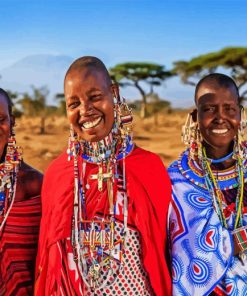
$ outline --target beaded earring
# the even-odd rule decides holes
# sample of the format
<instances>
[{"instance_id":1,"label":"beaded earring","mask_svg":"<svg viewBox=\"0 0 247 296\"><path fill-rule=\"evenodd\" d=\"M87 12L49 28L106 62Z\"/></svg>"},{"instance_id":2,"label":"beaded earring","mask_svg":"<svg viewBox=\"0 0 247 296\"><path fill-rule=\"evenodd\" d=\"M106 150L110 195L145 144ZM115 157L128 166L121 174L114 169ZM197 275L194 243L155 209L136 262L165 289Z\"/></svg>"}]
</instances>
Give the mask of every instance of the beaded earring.
<instances>
[{"instance_id":1,"label":"beaded earring","mask_svg":"<svg viewBox=\"0 0 247 296\"><path fill-rule=\"evenodd\" d=\"M22 148L16 145L15 135L13 127L11 129L10 137L9 135L6 151L5 160L0 166L0 179L1 183L0 190L0 233L1 233L14 202L16 190L18 170L19 170L20 163L22 159Z\"/></svg>"},{"instance_id":2,"label":"beaded earring","mask_svg":"<svg viewBox=\"0 0 247 296\"><path fill-rule=\"evenodd\" d=\"M22 148L21 146L17 146L15 136L14 128L12 126L11 131L8 140L6 151L5 162L5 169L6 171L10 171L17 166L20 162L22 158Z\"/></svg>"},{"instance_id":3,"label":"beaded earring","mask_svg":"<svg viewBox=\"0 0 247 296\"><path fill-rule=\"evenodd\" d=\"M198 127L198 123L194 121L193 115L194 116L193 112L189 113L186 120L185 124L182 127L182 141L185 145L189 147L189 157L194 160L198 160L197 159L201 160L202 158L202 149L200 132Z\"/></svg>"},{"instance_id":4,"label":"beaded earring","mask_svg":"<svg viewBox=\"0 0 247 296\"><path fill-rule=\"evenodd\" d=\"M67 151L68 157L68 161L70 161L72 157L72 156L76 156L77 154L78 149L80 145L78 140L77 135L74 131L72 125L70 125L70 133L68 141L68 147Z\"/></svg>"},{"instance_id":5,"label":"beaded earring","mask_svg":"<svg viewBox=\"0 0 247 296\"><path fill-rule=\"evenodd\" d=\"M247 159L247 144L245 140L244 139L244 134L247 124L245 110L243 106L241 106L240 121L240 123L237 135L235 139L235 141L233 151L233 158L236 159L240 158L241 160Z\"/></svg>"},{"instance_id":6,"label":"beaded earring","mask_svg":"<svg viewBox=\"0 0 247 296\"><path fill-rule=\"evenodd\" d=\"M117 125L116 128L118 128L119 131L120 129L121 136L124 138L132 133L132 123L133 119L132 112L131 108L128 106L124 98L122 100L114 98L115 103L114 106L115 117L115 121Z\"/></svg>"}]
</instances>

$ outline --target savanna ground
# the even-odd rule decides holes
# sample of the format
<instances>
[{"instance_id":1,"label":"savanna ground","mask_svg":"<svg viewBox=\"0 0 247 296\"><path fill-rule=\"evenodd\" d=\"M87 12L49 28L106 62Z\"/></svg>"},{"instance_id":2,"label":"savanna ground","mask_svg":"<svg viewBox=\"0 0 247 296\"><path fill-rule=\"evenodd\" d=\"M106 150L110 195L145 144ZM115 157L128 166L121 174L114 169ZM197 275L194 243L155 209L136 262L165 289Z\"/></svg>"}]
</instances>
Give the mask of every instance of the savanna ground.
<instances>
[{"instance_id":1,"label":"savanna ground","mask_svg":"<svg viewBox=\"0 0 247 296\"><path fill-rule=\"evenodd\" d=\"M40 133L40 118L20 118L16 120L16 136L18 145L22 146L24 151L23 156L25 161L34 167L44 172L50 162L60 154L67 146L67 141L69 133L69 126L66 117L55 117L46 118L46 134L42 135ZM135 115L134 126L134 138L137 145L152 152L158 153L161 157L165 165L167 166L174 160L175 160L184 148L184 146L181 140L181 128L185 121L188 111L174 111L170 114L160 113L157 118L158 124L154 125L154 118L152 117L143 120L138 117L138 115Z\"/></svg>"}]
</instances>

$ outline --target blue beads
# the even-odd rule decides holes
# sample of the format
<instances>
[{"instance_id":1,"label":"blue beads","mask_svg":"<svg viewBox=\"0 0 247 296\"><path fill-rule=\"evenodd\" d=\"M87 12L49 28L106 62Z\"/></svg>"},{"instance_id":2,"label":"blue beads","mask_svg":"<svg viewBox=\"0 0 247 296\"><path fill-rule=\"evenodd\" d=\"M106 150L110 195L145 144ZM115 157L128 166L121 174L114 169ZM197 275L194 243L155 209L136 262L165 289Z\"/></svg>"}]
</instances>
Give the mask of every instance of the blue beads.
<instances>
[{"instance_id":1,"label":"blue beads","mask_svg":"<svg viewBox=\"0 0 247 296\"><path fill-rule=\"evenodd\" d=\"M3 192L0 192L0 201L4 201L5 199L5 192L1 191Z\"/></svg>"},{"instance_id":2,"label":"blue beads","mask_svg":"<svg viewBox=\"0 0 247 296\"><path fill-rule=\"evenodd\" d=\"M0 192L0 210L1 212L4 208L5 200L5 193L4 192Z\"/></svg>"}]
</instances>

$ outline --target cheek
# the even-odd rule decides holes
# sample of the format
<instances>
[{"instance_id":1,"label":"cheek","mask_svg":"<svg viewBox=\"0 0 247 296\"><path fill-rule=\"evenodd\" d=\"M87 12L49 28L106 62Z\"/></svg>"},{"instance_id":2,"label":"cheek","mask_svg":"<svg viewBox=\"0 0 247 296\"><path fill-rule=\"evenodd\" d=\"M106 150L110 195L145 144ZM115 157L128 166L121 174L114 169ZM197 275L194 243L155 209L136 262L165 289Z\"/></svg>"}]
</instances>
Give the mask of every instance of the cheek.
<instances>
[{"instance_id":1,"label":"cheek","mask_svg":"<svg viewBox=\"0 0 247 296\"><path fill-rule=\"evenodd\" d=\"M241 122L240 123L240 118L239 118L234 121L233 122L234 129L237 130L239 129Z\"/></svg>"},{"instance_id":2,"label":"cheek","mask_svg":"<svg viewBox=\"0 0 247 296\"><path fill-rule=\"evenodd\" d=\"M8 126L3 126L1 127L0 142L2 145L6 145L8 141L8 139L10 135L10 127Z\"/></svg>"},{"instance_id":3,"label":"cheek","mask_svg":"<svg viewBox=\"0 0 247 296\"><path fill-rule=\"evenodd\" d=\"M107 105L106 103L103 107L102 105L102 109L105 115L106 119L106 120L109 124L113 124L114 120L114 105L112 104L107 103Z\"/></svg>"},{"instance_id":4,"label":"cheek","mask_svg":"<svg viewBox=\"0 0 247 296\"><path fill-rule=\"evenodd\" d=\"M67 110L67 115L68 121L72 124L74 124L76 122L77 116L77 112L69 110Z\"/></svg>"},{"instance_id":5,"label":"cheek","mask_svg":"<svg viewBox=\"0 0 247 296\"><path fill-rule=\"evenodd\" d=\"M113 126L114 120L114 109L112 108L108 114L108 122L111 127Z\"/></svg>"}]
</instances>

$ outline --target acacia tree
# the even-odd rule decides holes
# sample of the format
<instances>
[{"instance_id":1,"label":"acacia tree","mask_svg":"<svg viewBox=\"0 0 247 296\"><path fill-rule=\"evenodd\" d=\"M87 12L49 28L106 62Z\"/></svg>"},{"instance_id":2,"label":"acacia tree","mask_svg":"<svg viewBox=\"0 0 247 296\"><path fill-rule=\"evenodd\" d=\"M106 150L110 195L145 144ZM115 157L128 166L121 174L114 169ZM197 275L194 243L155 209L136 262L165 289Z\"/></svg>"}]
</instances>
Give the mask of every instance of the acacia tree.
<instances>
[{"instance_id":1,"label":"acacia tree","mask_svg":"<svg viewBox=\"0 0 247 296\"><path fill-rule=\"evenodd\" d=\"M157 64L152 63L136 62L128 62L126 63L118 64L114 67L110 69L110 74L113 80L119 83L119 85L124 87L128 86L132 86L138 89L142 97L141 114L142 118L146 117L146 112L147 96L153 93L154 86L160 86L164 80L171 76L173 74L169 71L165 71L164 66ZM148 85L148 91L146 89Z\"/></svg>"},{"instance_id":2,"label":"acacia tree","mask_svg":"<svg viewBox=\"0 0 247 296\"><path fill-rule=\"evenodd\" d=\"M46 103L46 97L47 97L49 93L48 89L44 86L44 87L37 88L33 86L31 86L32 90L32 96L28 93L23 93L22 97L18 100L18 103L21 107L22 111L24 115L32 117L33 116L39 116L40 118L40 133L43 134L45 133L45 120L50 110L49 106Z\"/></svg>"},{"instance_id":3,"label":"acacia tree","mask_svg":"<svg viewBox=\"0 0 247 296\"><path fill-rule=\"evenodd\" d=\"M185 84L196 85L197 81L207 74L215 72L220 67L230 70L230 74L236 82L239 88L240 94L242 99L246 99L247 94L247 90L243 90L247 83L247 47L227 47L219 51L206 54L195 57L188 61L184 61L182 60L174 62L174 67L172 71L175 74L179 75L181 79Z\"/></svg>"},{"instance_id":4,"label":"acacia tree","mask_svg":"<svg viewBox=\"0 0 247 296\"><path fill-rule=\"evenodd\" d=\"M58 103L58 106L57 111L59 115L66 115L66 105L64 93L58 93L55 95L55 99Z\"/></svg>"}]
</instances>

